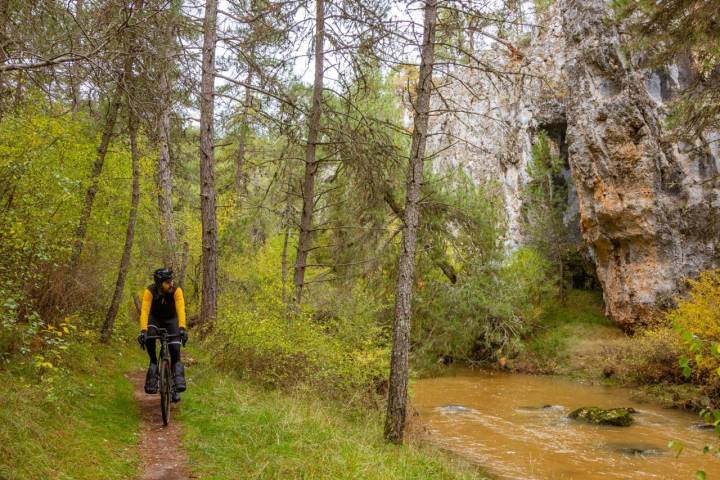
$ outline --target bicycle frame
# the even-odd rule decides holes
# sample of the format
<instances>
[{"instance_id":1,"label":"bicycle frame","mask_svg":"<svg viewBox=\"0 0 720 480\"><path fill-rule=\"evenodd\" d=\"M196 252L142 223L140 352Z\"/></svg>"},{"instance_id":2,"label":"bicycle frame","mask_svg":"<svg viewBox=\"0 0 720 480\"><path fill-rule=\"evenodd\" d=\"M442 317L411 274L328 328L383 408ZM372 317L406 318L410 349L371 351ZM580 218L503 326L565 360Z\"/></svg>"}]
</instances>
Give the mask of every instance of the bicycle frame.
<instances>
[{"instance_id":1,"label":"bicycle frame","mask_svg":"<svg viewBox=\"0 0 720 480\"><path fill-rule=\"evenodd\" d=\"M160 335L147 336L146 340L153 340L160 339L161 345L159 359L160 368L158 372L159 376L159 386L161 401L161 409L163 424L165 425L169 424L170 403L170 398L175 392L175 381L168 348L170 338L179 338L182 334L168 334L167 329L155 327L154 328Z\"/></svg>"},{"instance_id":2,"label":"bicycle frame","mask_svg":"<svg viewBox=\"0 0 720 480\"><path fill-rule=\"evenodd\" d=\"M159 359L169 358L169 355L167 347L169 343L169 339L174 338L179 338L183 335L179 334L168 334L166 328L153 327L153 329L157 331L160 335L147 336L145 340L154 340L159 339L161 342L161 347Z\"/></svg>"}]
</instances>

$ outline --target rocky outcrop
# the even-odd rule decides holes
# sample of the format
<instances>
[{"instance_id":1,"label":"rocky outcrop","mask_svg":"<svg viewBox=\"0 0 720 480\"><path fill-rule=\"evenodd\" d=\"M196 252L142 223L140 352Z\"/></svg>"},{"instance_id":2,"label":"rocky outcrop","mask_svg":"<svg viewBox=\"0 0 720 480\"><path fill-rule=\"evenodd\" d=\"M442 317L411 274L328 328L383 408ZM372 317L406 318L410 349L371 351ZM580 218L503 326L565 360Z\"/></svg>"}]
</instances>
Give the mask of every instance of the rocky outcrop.
<instances>
[{"instance_id":1,"label":"rocky outcrop","mask_svg":"<svg viewBox=\"0 0 720 480\"><path fill-rule=\"evenodd\" d=\"M567 157L568 202L565 223L574 227L594 262L603 291L608 315L628 331L648 322L684 288L684 279L718 266L720 259L720 194L718 141L712 136L689 143L668 141L664 121L668 103L692 76L691 69L680 60L662 71L638 70L636 61L623 53L621 36L611 20L612 13L605 0L558 0L540 20L542 27L524 33L526 42L521 59L507 55L500 47L489 47L481 53L491 64L503 66L494 72L459 73L446 84L441 100L446 108L460 112L439 117L433 125L434 132L451 134L437 137L434 147L440 153L437 165L462 165L480 182L499 181L508 218L508 249L524 243L522 223L522 191L527 180L526 167L537 131L546 129L558 152Z\"/></svg>"},{"instance_id":2,"label":"rocky outcrop","mask_svg":"<svg viewBox=\"0 0 720 480\"><path fill-rule=\"evenodd\" d=\"M597 273L603 287L608 313L623 327L630 329L651 319L656 309L667 305L686 277L696 275L700 270L717 267L720 202L717 178L719 158L706 148L693 149L690 145L672 144L663 140L663 101L672 96L672 90L682 88L681 80L663 73L664 89L655 84L661 74L638 70L624 54L616 27L608 19L612 13L603 0L561 0L558 5L563 27L566 60L563 68L569 84L565 105L568 122L567 139L570 164L580 206L582 236L594 253Z\"/></svg>"},{"instance_id":3,"label":"rocky outcrop","mask_svg":"<svg viewBox=\"0 0 720 480\"><path fill-rule=\"evenodd\" d=\"M476 70L466 69L450 73L450 78L440 86L441 94L434 99L435 108L454 112L433 117L428 149L439 152L434 163L436 168L463 167L470 176L480 183L497 184L504 202L507 224L506 245L508 249L516 248L525 242L522 220L522 191L528 179L526 167L531 158L531 149L537 133L541 130L551 130L554 143L558 150L564 147L565 128L564 83L561 78L564 52L560 18L554 16L543 29L534 31L532 44L526 46L522 60L512 57L504 47L487 45L482 54L485 64L499 66L496 70L480 66ZM579 219L576 194L572 193L568 198L567 222L577 224ZM568 181L572 182L569 166L565 172Z\"/></svg>"}]
</instances>

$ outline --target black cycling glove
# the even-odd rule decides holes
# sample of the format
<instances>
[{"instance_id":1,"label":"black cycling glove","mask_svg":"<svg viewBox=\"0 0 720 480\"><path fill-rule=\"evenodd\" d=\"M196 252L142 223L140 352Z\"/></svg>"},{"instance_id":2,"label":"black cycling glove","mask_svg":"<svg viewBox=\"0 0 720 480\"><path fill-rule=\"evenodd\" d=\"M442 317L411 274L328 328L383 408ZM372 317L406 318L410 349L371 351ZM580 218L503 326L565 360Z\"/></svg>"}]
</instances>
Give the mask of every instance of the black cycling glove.
<instances>
[{"instance_id":1,"label":"black cycling glove","mask_svg":"<svg viewBox=\"0 0 720 480\"><path fill-rule=\"evenodd\" d=\"M143 350L144 350L146 346L147 332L143 329L137 339L137 340Z\"/></svg>"}]
</instances>

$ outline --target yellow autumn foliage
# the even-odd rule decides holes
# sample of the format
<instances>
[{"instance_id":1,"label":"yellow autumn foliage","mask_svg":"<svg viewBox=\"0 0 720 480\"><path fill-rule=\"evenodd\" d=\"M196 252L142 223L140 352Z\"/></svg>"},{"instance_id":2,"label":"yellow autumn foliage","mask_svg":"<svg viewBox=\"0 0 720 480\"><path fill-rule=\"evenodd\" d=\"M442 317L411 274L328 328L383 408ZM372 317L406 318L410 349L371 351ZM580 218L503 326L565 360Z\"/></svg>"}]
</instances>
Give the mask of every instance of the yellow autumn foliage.
<instances>
[{"instance_id":1,"label":"yellow autumn foliage","mask_svg":"<svg viewBox=\"0 0 720 480\"><path fill-rule=\"evenodd\" d=\"M711 343L720 341L720 270L709 270L701 273L698 279L688 281L690 288L687 296L678 302L677 307L668 313L668 318L676 327L683 331L688 332L698 341L696 351L691 352L694 356L696 366L704 373L716 370L720 365L720 361L710 353Z\"/></svg>"}]
</instances>

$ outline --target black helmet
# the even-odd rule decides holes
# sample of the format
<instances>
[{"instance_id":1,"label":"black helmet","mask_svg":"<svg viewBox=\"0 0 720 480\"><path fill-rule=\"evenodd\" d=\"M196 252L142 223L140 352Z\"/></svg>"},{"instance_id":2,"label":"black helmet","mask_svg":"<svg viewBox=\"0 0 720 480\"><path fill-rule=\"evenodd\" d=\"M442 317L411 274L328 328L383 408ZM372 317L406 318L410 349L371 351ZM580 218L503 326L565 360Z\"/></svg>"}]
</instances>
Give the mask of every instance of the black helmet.
<instances>
[{"instance_id":1,"label":"black helmet","mask_svg":"<svg viewBox=\"0 0 720 480\"><path fill-rule=\"evenodd\" d=\"M168 268L162 268L154 271L153 277L155 284L159 287L164 281L173 279L173 274L172 269Z\"/></svg>"}]
</instances>

